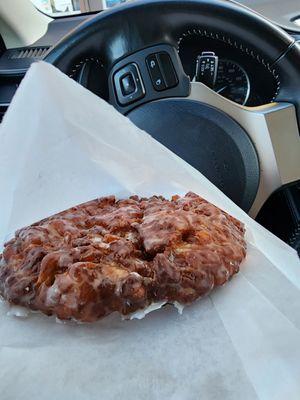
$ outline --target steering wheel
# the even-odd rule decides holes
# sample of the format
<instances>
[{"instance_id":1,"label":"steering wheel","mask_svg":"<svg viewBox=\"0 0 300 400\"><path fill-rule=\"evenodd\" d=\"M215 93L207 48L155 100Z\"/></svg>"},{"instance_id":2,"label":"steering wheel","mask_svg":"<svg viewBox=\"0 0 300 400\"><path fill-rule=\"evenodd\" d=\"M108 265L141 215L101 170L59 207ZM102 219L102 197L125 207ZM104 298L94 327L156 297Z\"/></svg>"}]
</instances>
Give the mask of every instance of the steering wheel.
<instances>
[{"instance_id":1,"label":"steering wheel","mask_svg":"<svg viewBox=\"0 0 300 400\"><path fill-rule=\"evenodd\" d=\"M131 120L203 173L241 207L255 217L264 202L272 192L283 185L300 179L300 142L298 126L300 119L300 47L292 37L266 19L239 4L225 0L140 0L105 11L86 21L60 41L44 59L68 74L73 64L87 56L97 57L107 73L107 81L99 83L108 85L110 102L119 111L128 116ZM253 108L242 106L223 97L200 82L191 82L183 69L178 53L178 46L183 36L190 32L194 32L226 42L257 59L276 77L278 89L275 103Z\"/></svg>"}]
</instances>

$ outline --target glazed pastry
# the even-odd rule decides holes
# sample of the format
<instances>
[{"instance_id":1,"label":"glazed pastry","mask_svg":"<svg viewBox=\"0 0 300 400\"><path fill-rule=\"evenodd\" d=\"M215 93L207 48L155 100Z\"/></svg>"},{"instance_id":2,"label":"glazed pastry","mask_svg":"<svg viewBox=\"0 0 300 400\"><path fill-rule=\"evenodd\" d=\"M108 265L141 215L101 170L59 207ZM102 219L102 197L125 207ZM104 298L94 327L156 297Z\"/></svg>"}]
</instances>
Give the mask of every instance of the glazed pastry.
<instances>
[{"instance_id":1,"label":"glazed pastry","mask_svg":"<svg viewBox=\"0 0 300 400\"><path fill-rule=\"evenodd\" d=\"M147 307L153 303L163 301L174 303L188 304L207 294L216 286L222 285L234 274L238 272L240 264L246 255L245 229L242 223L192 192L183 197L175 196L170 201L158 195L147 199L134 196L124 200L116 200L114 196L97 199L69 209L17 231L14 238L4 245L3 253L0 257L0 293L9 303L26 306L33 310L39 310L48 315L54 315L63 320L74 319L78 321L91 322L116 311L125 316Z\"/></svg>"}]
</instances>

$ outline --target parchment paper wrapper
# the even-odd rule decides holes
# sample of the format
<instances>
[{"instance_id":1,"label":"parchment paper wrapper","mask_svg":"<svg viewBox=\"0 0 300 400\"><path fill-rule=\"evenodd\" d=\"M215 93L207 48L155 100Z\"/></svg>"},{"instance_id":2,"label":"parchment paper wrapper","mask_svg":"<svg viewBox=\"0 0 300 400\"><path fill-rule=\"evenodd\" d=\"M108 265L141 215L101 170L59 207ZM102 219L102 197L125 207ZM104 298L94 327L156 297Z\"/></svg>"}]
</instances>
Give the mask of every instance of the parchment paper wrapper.
<instances>
[{"instance_id":1,"label":"parchment paper wrapper","mask_svg":"<svg viewBox=\"0 0 300 400\"><path fill-rule=\"evenodd\" d=\"M207 297L186 308L181 316L171 305L147 315L143 320L122 321L118 315L112 315L94 325L56 324L55 319L36 314L24 319L7 316L8 306L0 302L0 398L4 400L102 399L185 400L201 399L244 400L266 399L271 400L300 400L300 263L295 251L261 227L230 200L201 174L138 128L109 105L83 88L53 67L41 62L32 65L16 94L0 128L0 245L14 234L15 230L71 206L103 195L114 194L118 197L159 194L166 196L194 191L247 224L248 254L239 274L230 282Z\"/></svg>"}]
</instances>

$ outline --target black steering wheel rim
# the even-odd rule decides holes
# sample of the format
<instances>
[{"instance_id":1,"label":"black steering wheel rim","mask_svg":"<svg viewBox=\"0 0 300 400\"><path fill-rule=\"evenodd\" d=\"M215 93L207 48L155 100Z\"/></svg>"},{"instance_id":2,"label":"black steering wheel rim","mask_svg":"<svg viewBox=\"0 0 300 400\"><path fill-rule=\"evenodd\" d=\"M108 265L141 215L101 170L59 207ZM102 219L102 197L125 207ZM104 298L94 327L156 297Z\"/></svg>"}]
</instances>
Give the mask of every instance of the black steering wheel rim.
<instances>
[{"instance_id":1,"label":"black steering wheel rim","mask_svg":"<svg viewBox=\"0 0 300 400\"><path fill-rule=\"evenodd\" d=\"M122 59L143 49L161 44L166 44L177 48L181 37L187 31L200 29L208 35L213 35L231 41L236 47L243 46L270 69L276 68L281 82L276 100L290 102L294 104L298 113L298 120L300 120L300 71L297 67L300 63L300 48L291 36L275 25L261 16L247 8L237 3L225 0L138 0L101 13L83 23L59 42L48 54L45 60L67 73L75 61L89 55L98 55L108 74L115 65ZM250 209L251 204L245 208Z\"/></svg>"},{"instance_id":2,"label":"black steering wheel rim","mask_svg":"<svg viewBox=\"0 0 300 400\"><path fill-rule=\"evenodd\" d=\"M271 69L275 67L280 79L280 83L276 101L287 101L294 104L300 121L300 60L300 47L290 35L270 21L244 6L232 1L224 0L138 0L102 12L83 23L67 35L50 50L44 60L56 66L65 73L69 71L75 60L81 59L86 55L97 54L108 72L114 64L124 57L141 49L163 43L177 47L182 34L190 29L201 29L207 33L226 37L237 46L244 46Z\"/></svg>"},{"instance_id":3,"label":"black steering wheel rim","mask_svg":"<svg viewBox=\"0 0 300 400\"><path fill-rule=\"evenodd\" d=\"M92 50L102 54L103 60L108 66L128 54L144 47L164 42L175 46L182 33L191 28L201 28L227 35L233 40L246 44L252 49L272 63L280 58L294 42L292 37L274 24L251 10L237 3L225 0L138 0L100 13L82 24L59 42L50 52L46 58L47 61L57 66L65 72L69 59L88 50Z\"/></svg>"}]
</instances>

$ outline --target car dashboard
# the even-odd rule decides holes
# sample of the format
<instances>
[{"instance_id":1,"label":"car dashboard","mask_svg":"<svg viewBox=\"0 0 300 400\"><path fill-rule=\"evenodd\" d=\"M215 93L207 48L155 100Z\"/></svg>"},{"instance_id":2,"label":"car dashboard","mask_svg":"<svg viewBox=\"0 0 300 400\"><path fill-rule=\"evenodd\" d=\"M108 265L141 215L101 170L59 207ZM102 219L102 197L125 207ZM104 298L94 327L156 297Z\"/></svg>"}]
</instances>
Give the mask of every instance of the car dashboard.
<instances>
[{"instance_id":1,"label":"car dashboard","mask_svg":"<svg viewBox=\"0 0 300 400\"><path fill-rule=\"evenodd\" d=\"M255 107L276 101L281 79L273 65L243 43L239 43L231 38L220 33L203 31L190 28L190 30L181 33L175 46L182 64L184 71L191 81L197 79L199 57L206 57L215 60L215 75L210 88L220 95L242 106ZM48 52L60 39L91 16L82 15L76 17L56 19L50 22L47 32L38 41L27 47L10 49L6 48L0 34L0 122L26 72L32 63L43 59ZM294 186L288 188L284 187L271 196L256 218L261 224L300 251L299 230L299 217L298 212L300 205L299 196L300 184L296 182ZM75 60L70 66L68 74L71 78L77 81L99 96L106 100L110 99L109 80L109 71L105 70L101 62L100 54L85 54L84 58ZM274 226L274 209L281 210L281 217L277 219L278 225ZM295 40L300 42L300 37L299 33L289 31Z\"/></svg>"},{"instance_id":2,"label":"car dashboard","mask_svg":"<svg viewBox=\"0 0 300 400\"><path fill-rule=\"evenodd\" d=\"M212 89L221 95L239 104L250 107L266 104L275 100L280 84L280 79L275 69L265 60L251 49L247 48L243 43L239 43L217 32L213 33L193 29L182 33L178 39L177 48L185 73L189 76L191 81L195 79L197 57L204 52L214 54L218 61L216 79ZM54 20L49 24L47 32L38 41L27 47L7 50L0 36L0 121L24 75L32 62L42 60L49 50L64 36L77 26L91 17L90 15L81 15L83 16L59 18ZM78 60L70 67L69 76L78 81L79 77L83 78L83 68L85 85L90 90L107 100L109 96L107 83L108 75L100 66L101 62L97 54L86 54L83 60ZM300 41L300 35L294 34L295 39Z\"/></svg>"},{"instance_id":3,"label":"car dashboard","mask_svg":"<svg viewBox=\"0 0 300 400\"><path fill-rule=\"evenodd\" d=\"M251 107L260 105L272 102L276 97L279 85L279 78L275 70L260 55L255 53L243 45L223 36L209 34L199 31L188 31L182 35L178 43L178 47L179 55L185 71L191 80L195 80L197 62L197 58L202 54L213 54L217 59L217 71L215 80L212 89L221 95L239 104Z\"/></svg>"}]
</instances>

